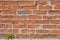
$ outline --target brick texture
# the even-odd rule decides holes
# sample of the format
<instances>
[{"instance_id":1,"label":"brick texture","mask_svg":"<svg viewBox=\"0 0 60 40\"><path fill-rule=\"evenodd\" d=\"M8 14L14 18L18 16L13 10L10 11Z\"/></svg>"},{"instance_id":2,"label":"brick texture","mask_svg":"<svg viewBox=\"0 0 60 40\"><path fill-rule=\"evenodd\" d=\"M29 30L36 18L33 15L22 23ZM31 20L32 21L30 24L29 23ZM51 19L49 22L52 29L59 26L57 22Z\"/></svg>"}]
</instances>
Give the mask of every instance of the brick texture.
<instances>
[{"instance_id":1,"label":"brick texture","mask_svg":"<svg viewBox=\"0 0 60 40\"><path fill-rule=\"evenodd\" d=\"M60 38L60 0L22 0L24 1L20 0L0 0L0 38L4 38L4 35L9 34L13 34L15 38Z\"/></svg>"}]
</instances>

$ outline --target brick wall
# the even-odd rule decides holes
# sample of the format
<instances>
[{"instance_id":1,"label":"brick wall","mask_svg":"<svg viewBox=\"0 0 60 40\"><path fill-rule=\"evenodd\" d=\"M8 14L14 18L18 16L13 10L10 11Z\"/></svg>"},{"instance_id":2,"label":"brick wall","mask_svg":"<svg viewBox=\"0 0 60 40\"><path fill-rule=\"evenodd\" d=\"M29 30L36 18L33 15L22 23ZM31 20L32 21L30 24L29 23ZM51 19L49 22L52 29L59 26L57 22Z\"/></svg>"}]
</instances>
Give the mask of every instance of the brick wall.
<instances>
[{"instance_id":1,"label":"brick wall","mask_svg":"<svg viewBox=\"0 0 60 40\"><path fill-rule=\"evenodd\" d=\"M60 0L34 0L36 1L32 0L28 0L24 1L25 0L21 1L23 0L0 0L0 38L4 38L4 35L9 34L13 34L15 38L53 38L58 37L59 39L60 33Z\"/></svg>"}]
</instances>

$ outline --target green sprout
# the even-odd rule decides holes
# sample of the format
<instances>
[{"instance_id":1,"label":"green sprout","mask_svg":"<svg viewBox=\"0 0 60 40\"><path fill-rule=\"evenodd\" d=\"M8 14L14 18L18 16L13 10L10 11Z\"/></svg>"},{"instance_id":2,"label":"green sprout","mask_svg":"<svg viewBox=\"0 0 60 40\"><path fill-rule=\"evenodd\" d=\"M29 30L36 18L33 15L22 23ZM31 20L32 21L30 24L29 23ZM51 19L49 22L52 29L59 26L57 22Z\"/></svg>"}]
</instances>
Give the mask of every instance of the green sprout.
<instances>
[{"instance_id":1,"label":"green sprout","mask_svg":"<svg viewBox=\"0 0 60 40\"><path fill-rule=\"evenodd\" d=\"M14 37L14 35L12 34L7 34L6 33L5 38L9 40L9 39L13 39Z\"/></svg>"}]
</instances>

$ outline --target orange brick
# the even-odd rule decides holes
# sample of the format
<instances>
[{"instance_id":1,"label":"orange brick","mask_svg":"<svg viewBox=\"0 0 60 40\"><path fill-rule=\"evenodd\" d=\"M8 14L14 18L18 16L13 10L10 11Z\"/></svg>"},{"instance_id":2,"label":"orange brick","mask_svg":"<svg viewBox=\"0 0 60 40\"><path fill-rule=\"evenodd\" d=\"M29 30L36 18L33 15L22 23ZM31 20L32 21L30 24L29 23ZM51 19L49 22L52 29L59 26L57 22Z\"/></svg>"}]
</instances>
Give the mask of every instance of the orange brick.
<instances>
[{"instance_id":1,"label":"orange brick","mask_svg":"<svg viewBox=\"0 0 60 40\"><path fill-rule=\"evenodd\" d=\"M28 28L39 28L41 26L37 25L28 25Z\"/></svg>"},{"instance_id":2,"label":"orange brick","mask_svg":"<svg viewBox=\"0 0 60 40\"><path fill-rule=\"evenodd\" d=\"M49 24L49 21L47 20L35 20L35 24Z\"/></svg>"},{"instance_id":3,"label":"orange brick","mask_svg":"<svg viewBox=\"0 0 60 40\"><path fill-rule=\"evenodd\" d=\"M18 17L17 16L7 15L3 15L5 16L0 16L1 19L17 19L18 21Z\"/></svg>"},{"instance_id":4,"label":"orange brick","mask_svg":"<svg viewBox=\"0 0 60 40\"><path fill-rule=\"evenodd\" d=\"M51 30L51 34L60 34L60 30Z\"/></svg>"},{"instance_id":5,"label":"orange brick","mask_svg":"<svg viewBox=\"0 0 60 40\"><path fill-rule=\"evenodd\" d=\"M50 33L50 31L48 30L36 30L36 33Z\"/></svg>"},{"instance_id":6,"label":"orange brick","mask_svg":"<svg viewBox=\"0 0 60 40\"><path fill-rule=\"evenodd\" d=\"M60 5L56 5L55 8L56 10L60 10Z\"/></svg>"},{"instance_id":7,"label":"orange brick","mask_svg":"<svg viewBox=\"0 0 60 40\"><path fill-rule=\"evenodd\" d=\"M0 5L0 10L3 10L3 5Z\"/></svg>"},{"instance_id":8,"label":"orange brick","mask_svg":"<svg viewBox=\"0 0 60 40\"><path fill-rule=\"evenodd\" d=\"M54 24L60 24L60 20L51 20L51 23Z\"/></svg>"},{"instance_id":9,"label":"orange brick","mask_svg":"<svg viewBox=\"0 0 60 40\"><path fill-rule=\"evenodd\" d=\"M21 1L19 2L21 6L34 6L34 1L27 1L29 2L25 1Z\"/></svg>"},{"instance_id":10,"label":"orange brick","mask_svg":"<svg viewBox=\"0 0 60 40\"><path fill-rule=\"evenodd\" d=\"M29 25L29 24L33 25L34 23L34 21L32 20L20 20L20 23L23 24Z\"/></svg>"},{"instance_id":11,"label":"orange brick","mask_svg":"<svg viewBox=\"0 0 60 40\"><path fill-rule=\"evenodd\" d=\"M30 36L28 35L20 34L16 34L16 38L30 38Z\"/></svg>"},{"instance_id":12,"label":"orange brick","mask_svg":"<svg viewBox=\"0 0 60 40\"><path fill-rule=\"evenodd\" d=\"M5 0L4 5L18 5L20 3L17 1L6 1Z\"/></svg>"},{"instance_id":13,"label":"orange brick","mask_svg":"<svg viewBox=\"0 0 60 40\"><path fill-rule=\"evenodd\" d=\"M31 33L34 33L35 31L34 30L24 29L20 31L23 33L27 33L25 34L29 33L27 34Z\"/></svg>"},{"instance_id":14,"label":"orange brick","mask_svg":"<svg viewBox=\"0 0 60 40\"><path fill-rule=\"evenodd\" d=\"M52 10L52 7L50 6L40 6L40 8L38 9L43 10Z\"/></svg>"},{"instance_id":15,"label":"orange brick","mask_svg":"<svg viewBox=\"0 0 60 40\"><path fill-rule=\"evenodd\" d=\"M13 25L11 24L6 24L5 27L8 28L12 28Z\"/></svg>"},{"instance_id":16,"label":"orange brick","mask_svg":"<svg viewBox=\"0 0 60 40\"><path fill-rule=\"evenodd\" d=\"M27 26L25 25L21 25L17 24L19 25L14 24L13 28L27 28Z\"/></svg>"},{"instance_id":17,"label":"orange brick","mask_svg":"<svg viewBox=\"0 0 60 40\"><path fill-rule=\"evenodd\" d=\"M23 15L17 18L23 19L27 19L27 16Z\"/></svg>"},{"instance_id":18,"label":"orange brick","mask_svg":"<svg viewBox=\"0 0 60 40\"><path fill-rule=\"evenodd\" d=\"M3 13L4 15L8 14L12 14L13 13L9 10L4 10Z\"/></svg>"},{"instance_id":19,"label":"orange brick","mask_svg":"<svg viewBox=\"0 0 60 40\"><path fill-rule=\"evenodd\" d=\"M0 20L0 23L11 23L15 24L19 23L19 20Z\"/></svg>"},{"instance_id":20,"label":"orange brick","mask_svg":"<svg viewBox=\"0 0 60 40\"><path fill-rule=\"evenodd\" d=\"M3 5L4 4L3 1L0 1L0 5Z\"/></svg>"},{"instance_id":21,"label":"orange brick","mask_svg":"<svg viewBox=\"0 0 60 40\"><path fill-rule=\"evenodd\" d=\"M21 10L23 11L19 10L18 13L18 15L24 14L22 15L27 14L32 14L32 11L30 10Z\"/></svg>"},{"instance_id":22,"label":"orange brick","mask_svg":"<svg viewBox=\"0 0 60 40\"><path fill-rule=\"evenodd\" d=\"M19 33L19 29L12 29L12 33L14 34L15 33Z\"/></svg>"},{"instance_id":23,"label":"orange brick","mask_svg":"<svg viewBox=\"0 0 60 40\"><path fill-rule=\"evenodd\" d=\"M0 24L0 28L5 28L5 24Z\"/></svg>"},{"instance_id":24,"label":"orange brick","mask_svg":"<svg viewBox=\"0 0 60 40\"><path fill-rule=\"evenodd\" d=\"M55 25L43 25L43 28L46 29L57 29L57 26Z\"/></svg>"},{"instance_id":25,"label":"orange brick","mask_svg":"<svg viewBox=\"0 0 60 40\"><path fill-rule=\"evenodd\" d=\"M12 10L24 9L23 8L23 7L19 5L15 6L14 4L12 7L13 9Z\"/></svg>"},{"instance_id":26,"label":"orange brick","mask_svg":"<svg viewBox=\"0 0 60 40\"><path fill-rule=\"evenodd\" d=\"M33 11L33 14L39 14L37 15L42 14L44 14L42 15L47 14L47 11L42 11L38 10L40 11Z\"/></svg>"},{"instance_id":27,"label":"orange brick","mask_svg":"<svg viewBox=\"0 0 60 40\"><path fill-rule=\"evenodd\" d=\"M58 14L56 15L60 14L60 11L58 10L50 10L49 13L52 14Z\"/></svg>"},{"instance_id":28,"label":"orange brick","mask_svg":"<svg viewBox=\"0 0 60 40\"><path fill-rule=\"evenodd\" d=\"M60 29L60 25L57 25L57 29Z\"/></svg>"},{"instance_id":29,"label":"orange brick","mask_svg":"<svg viewBox=\"0 0 60 40\"><path fill-rule=\"evenodd\" d=\"M46 5L47 4L47 0L44 1L40 0L41 1L36 1L36 4L39 5Z\"/></svg>"},{"instance_id":30,"label":"orange brick","mask_svg":"<svg viewBox=\"0 0 60 40\"><path fill-rule=\"evenodd\" d=\"M58 17L56 16L43 16L43 19L56 19Z\"/></svg>"},{"instance_id":31,"label":"orange brick","mask_svg":"<svg viewBox=\"0 0 60 40\"><path fill-rule=\"evenodd\" d=\"M5 6L4 4L3 9L6 10L11 10L12 9L11 6L7 6L9 5Z\"/></svg>"},{"instance_id":32,"label":"orange brick","mask_svg":"<svg viewBox=\"0 0 60 40\"><path fill-rule=\"evenodd\" d=\"M27 10L33 9L37 9L37 6L23 6L23 9L29 9Z\"/></svg>"},{"instance_id":33,"label":"orange brick","mask_svg":"<svg viewBox=\"0 0 60 40\"><path fill-rule=\"evenodd\" d=\"M54 5L59 5L60 3L60 1L52 1L51 4Z\"/></svg>"},{"instance_id":34,"label":"orange brick","mask_svg":"<svg viewBox=\"0 0 60 40\"><path fill-rule=\"evenodd\" d=\"M12 30L11 29L7 29L3 31L6 33L12 33Z\"/></svg>"},{"instance_id":35,"label":"orange brick","mask_svg":"<svg viewBox=\"0 0 60 40\"><path fill-rule=\"evenodd\" d=\"M42 17L43 16L31 15L27 17L29 18L27 19L41 19Z\"/></svg>"},{"instance_id":36,"label":"orange brick","mask_svg":"<svg viewBox=\"0 0 60 40\"><path fill-rule=\"evenodd\" d=\"M31 33L30 38L44 38L45 36L45 34L32 34Z\"/></svg>"},{"instance_id":37,"label":"orange brick","mask_svg":"<svg viewBox=\"0 0 60 40\"><path fill-rule=\"evenodd\" d=\"M60 15L58 15L57 18L60 19Z\"/></svg>"},{"instance_id":38,"label":"orange brick","mask_svg":"<svg viewBox=\"0 0 60 40\"><path fill-rule=\"evenodd\" d=\"M4 33L5 29L0 29L0 33Z\"/></svg>"}]
</instances>

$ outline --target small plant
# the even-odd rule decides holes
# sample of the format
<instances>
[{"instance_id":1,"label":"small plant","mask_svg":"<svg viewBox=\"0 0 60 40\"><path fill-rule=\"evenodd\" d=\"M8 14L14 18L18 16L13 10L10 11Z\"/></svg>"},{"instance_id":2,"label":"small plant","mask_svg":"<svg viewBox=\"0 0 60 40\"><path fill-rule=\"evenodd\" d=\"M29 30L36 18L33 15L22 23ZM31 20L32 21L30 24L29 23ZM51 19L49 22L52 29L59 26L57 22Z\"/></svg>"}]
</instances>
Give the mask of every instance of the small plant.
<instances>
[{"instance_id":1,"label":"small plant","mask_svg":"<svg viewBox=\"0 0 60 40\"><path fill-rule=\"evenodd\" d=\"M12 34L7 34L6 33L5 38L9 40L9 39L13 39L14 37L14 35Z\"/></svg>"}]
</instances>

